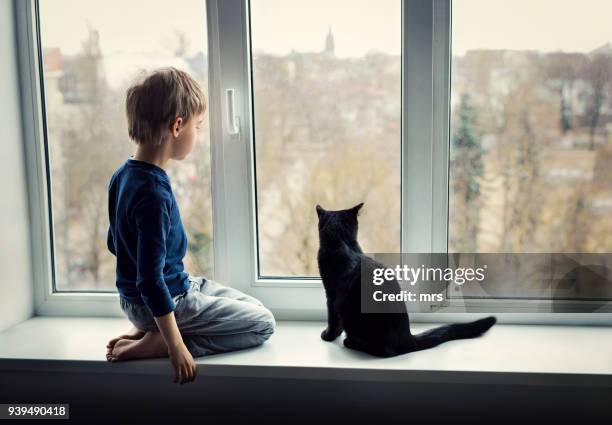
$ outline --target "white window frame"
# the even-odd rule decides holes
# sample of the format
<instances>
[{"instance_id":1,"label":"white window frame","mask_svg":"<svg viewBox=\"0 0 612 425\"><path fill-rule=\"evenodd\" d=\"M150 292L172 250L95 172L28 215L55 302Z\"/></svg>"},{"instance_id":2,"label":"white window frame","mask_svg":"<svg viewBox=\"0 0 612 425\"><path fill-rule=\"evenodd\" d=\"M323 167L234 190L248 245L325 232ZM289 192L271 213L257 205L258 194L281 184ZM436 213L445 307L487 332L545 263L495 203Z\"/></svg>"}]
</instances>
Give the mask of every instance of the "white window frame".
<instances>
[{"instance_id":1,"label":"white window frame","mask_svg":"<svg viewBox=\"0 0 612 425\"><path fill-rule=\"evenodd\" d=\"M213 202L218 206L225 204L224 212L215 216L215 230L223 234L220 239L215 232L216 258L221 258L233 264L215 264L215 270L222 271L220 279L258 298L278 316L284 318L307 319L324 319L326 315L324 290L320 279L259 278L257 266L256 198L255 193L252 94L248 0L208 0L210 38L221 42L209 46L220 50L210 52L211 92L224 103L226 90L235 89L235 111L241 125L239 137L229 134L226 121L211 127L211 139L222 141L222 155L213 154L213 160L222 170L222 186L213 180ZM447 132L434 134L434 119L448 120L444 107L434 109L432 39L434 15L433 1L427 0L406 0L403 9L409 32L403 35L403 47L412 51L411 56L403 55L404 61L402 68L415 70L404 79L403 90L413 92L415 96L402 96L402 160L402 250L414 252L427 252L446 249L446 215L437 211L446 211L447 199L446 169L432 161L433 155L447 155L447 149L442 143ZM436 1L439 13L446 10L439 5L448 5L448 1ZM222 118L227 116L226 105L221 105L223 109ZM406 126L406 122L417 122L422 125ZM217 199L216 193L224 194L223 199ZM438 96L445 99L445 94L435 92Z\"/></svg>"},{"instance_id":2,"label":"white window frame","mask_svg":"<svg viewBox=\"0 0 612 425\"><path fill-rule=\"evenodd\" d=\"M281 320L324 320L326 316L324 291L320 279L261 279L257 273L257 245L253 139L250 40L248 0L206 0L209 68L209 106L212 169L213 227L215 280L237 288L258 298ZM402 157L401 242L402 252L447 252L451 0L402 0ZM17 22L23 121L30 208L32 265L35 284L35 315L90 316L123 316L116 293L52 292L52 224L47 187L51 178L46 162L44 104L41 92L41 70L36 0L15 1ZM464 300L453 300L438 313L411 313L411 320L431 322L462 321L483 313L460 313L466 305L473 311L525 311L521 313L496 314L501 323L612 324L612 314L537 313L531 300ZM234 115L238 117L239 135L229 132L226 91L234 88Z\"/></svg>"}]
</instances>

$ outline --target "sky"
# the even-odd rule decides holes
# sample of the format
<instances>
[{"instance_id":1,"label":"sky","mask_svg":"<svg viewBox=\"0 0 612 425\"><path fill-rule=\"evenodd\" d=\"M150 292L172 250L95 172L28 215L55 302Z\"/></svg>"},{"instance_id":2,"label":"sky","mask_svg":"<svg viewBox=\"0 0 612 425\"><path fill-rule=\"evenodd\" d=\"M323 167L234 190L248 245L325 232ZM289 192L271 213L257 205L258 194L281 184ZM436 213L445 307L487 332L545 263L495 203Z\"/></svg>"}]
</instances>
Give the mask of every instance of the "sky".
<instances>
[{"instance_id":1,"label":"sky","mask_svg":"<svg viewBox=\"0 0 612 425\"><path fill-rule=\"evenodd\" d=\"M587 52L612 40L612 26L609 22L612 15L612 0L583 0L579 2L564 0L453 0L452 53L462 55L465 51L477 48ZM204 0L174 0L170 6L164 0L40 0L43 45L47 47L60 47L67 54L78 52L82 40L86 37L88 25L99 30L103 53L122 51L156 52L173 48L175 30L181 31L190 39L189 52L206 51L205 11ZM360 56L372 49L398 55L401 48L401 0L251 0L253 48L276 54L288 53L293 49L304 52L321 51L330 25L334 34L337 57Z\"/></svg>"},{"instance_id":2,"label":"sky","mask_svg":"<svg viewBox=\"0 0 612 425\"><path fill-rule=\"evenodd\" d=\"M174 40L174 31L178 30L184 33L190 40L189 52L206 51L206 15L204 0L174 0L171 4L157 0L39 0L42 44L46 47L60 47L62 51L68 54L77 53L81 47L81 42L87 37L89 25L99 31L102 50L105 54L123 51L150 51L157 52L162 49L170 50Z\"/></svg>"},{"instance_id":3,"label":"sky","mask_svg":"<svg viewBox=\"0 0 612 425\"><path fill-rule=\"evenodd\" d=\"M612 41L612 26L610 22L612 15L612 0L582 0L578 1L560 0L454 0L452 13L453 53L461 56L467 50L478 48L490 49L535 50L546 52L562 50L568 52L588 52L607 43Z\"/></svg>"}]
</instances>

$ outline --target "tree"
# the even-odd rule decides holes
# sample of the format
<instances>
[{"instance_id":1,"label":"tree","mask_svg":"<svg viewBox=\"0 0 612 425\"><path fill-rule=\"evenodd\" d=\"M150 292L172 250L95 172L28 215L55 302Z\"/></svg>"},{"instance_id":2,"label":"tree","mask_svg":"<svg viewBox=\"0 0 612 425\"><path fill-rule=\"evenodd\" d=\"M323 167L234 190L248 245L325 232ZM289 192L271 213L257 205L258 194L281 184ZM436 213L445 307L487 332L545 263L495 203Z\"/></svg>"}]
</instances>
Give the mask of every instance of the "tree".
<instances>
[{"instance_id":1,"label":"tree","mask_svg":"<svg viewBox=\"0 0 612 425\"><path fill-rule=\"evenodd\" d=\"M551 249L546 234L549 229L541 220L543 206L548 202L547 193L542 187L541 170L542 152L548 149L561 132L558 123L557 109L555 103L541 98L540 91L543 76L535 71L527 80L517 82L504 101L504 126L499 135L499 146L498 155L500 163L501 173L504 179L504 210L502 238L499 249L503 252L536 252L542 249L546 251ZM543 244L539 244L539 237Z\"/></svg>"},{"instance_id":2,"label":"tree","mask_svg":"<svg viewBox=\"0 0 612 425\"><path fill-rule=\"evenodd\" d=\"M451 235L451 245L456 252L477 252L478 248L477 244L479 223L480 199L480 179L483 174L483 150L480 137L477 133L476 126L477 116L468 93L462 93L460 103L455 112L455 119L456 127L452 136L451 163L451 182L453 194L452 198L453 202L451 219L454 223L455 230Z\"/></svg>"},{"instance_id":3,"label":"tree","mask_svg":"<svg viewBox=\"0 0 612 425\"><path fill-rule=\"evenodd\" d=\"M573 118L574 113L572 100L574 91L574 83L580 76L581 70L585 65L585 55L577 53L551 53L544 58L545 64L545 75L549 82L558 93L559 95L559 107L560 125L563 135L574 127Z\"/></svg>"},{"instance_id":4,"label":"tree","mask_svg":"<svg viewBox=\"0 0 612 425\"><path fill-rule=\"evenodd\" d=\"M587 123L589 130L589 146L592 151L595 147L595 133L600 124L602 108L606 101L606 95L612 82L612 57L608 54L596 54L587 62L584 74L586 79L591 87L591 91L588 97L587 116Z\"/></svg>"},{"instance_id":5,"label":"tree","mask_svg":"<svg viewBox=\"0 0 612 425\"><path fill-rule=\"evenodd\" d=\"M262 273L266 275L318 275L316 253L318 248L317 217L314 207L318 203L330 209L343 209L361 202L366 204L360 219L360 243L372 252L397 252L400 245L400 125L390 129L389 122L400 120L400 58L371 57L369 67L365 59L342 59L294 53L284 57L277 57L260 53L254 57L255 146L256 150L258 235ZM386 60L398 66L383 66Z\"/></svg>"}]
</instances>

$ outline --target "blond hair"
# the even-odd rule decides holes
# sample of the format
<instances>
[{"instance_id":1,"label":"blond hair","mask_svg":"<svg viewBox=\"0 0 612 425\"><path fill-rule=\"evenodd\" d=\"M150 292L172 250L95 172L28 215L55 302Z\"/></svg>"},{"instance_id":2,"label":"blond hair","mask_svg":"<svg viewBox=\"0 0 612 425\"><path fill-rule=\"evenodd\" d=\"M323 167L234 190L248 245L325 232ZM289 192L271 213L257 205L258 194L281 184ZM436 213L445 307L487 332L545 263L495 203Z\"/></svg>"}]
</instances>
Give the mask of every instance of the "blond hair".
<instances>
[{"instance_id":1,"label":"blond hair","mask_svg":"<svg viewBox=\"0 0 612 425\"><path fill-rule=\"evenodd\" d=\"M138 144L151 142L157 145L162 143L164 132L177 117L181 117L185 123L193 116L202 113L206 110L206 102L205 97L198 83L187 73L171 67L156 70L148 74L142 75L138 81L128 88L126 95L126 110L128 125L128 132L131 139Z\"/></svg>"}]
</instances>

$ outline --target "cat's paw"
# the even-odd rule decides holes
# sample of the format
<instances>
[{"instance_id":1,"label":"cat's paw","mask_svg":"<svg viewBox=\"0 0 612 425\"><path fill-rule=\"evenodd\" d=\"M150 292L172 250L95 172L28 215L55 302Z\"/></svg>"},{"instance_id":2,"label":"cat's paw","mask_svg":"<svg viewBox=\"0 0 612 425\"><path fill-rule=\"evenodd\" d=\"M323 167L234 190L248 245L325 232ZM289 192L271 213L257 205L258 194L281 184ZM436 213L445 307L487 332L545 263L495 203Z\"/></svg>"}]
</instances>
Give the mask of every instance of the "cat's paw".
<instances>
[{"instance_id":1,"label":"cat's paw","mask_svg":"<svg viewBox=\"0 0 612 425\"><path fill-rule=\"evenodd\" d=\"M351 339L347 337L343 341L343 345L347 348L353 349L357 349L356 345L355 345Z\"/></svg>"},{"instance_id":2,"label":"cat's paw","mask_svg":"<svg viewBox=\"0 0 612 425\"><path fill-rule=\"evenodd\" d=\"M337 333L330 332L330 330L326 328L326 329L322 331L321 336L322 340L330 342L333 341L340 335Z\"/></svg>"}]
</instances>

